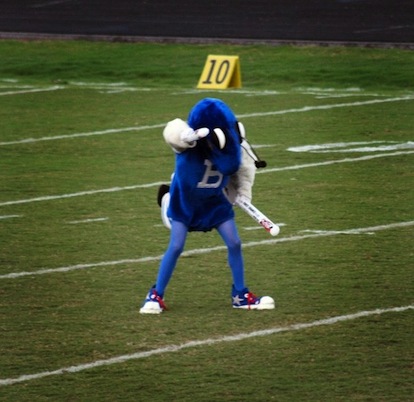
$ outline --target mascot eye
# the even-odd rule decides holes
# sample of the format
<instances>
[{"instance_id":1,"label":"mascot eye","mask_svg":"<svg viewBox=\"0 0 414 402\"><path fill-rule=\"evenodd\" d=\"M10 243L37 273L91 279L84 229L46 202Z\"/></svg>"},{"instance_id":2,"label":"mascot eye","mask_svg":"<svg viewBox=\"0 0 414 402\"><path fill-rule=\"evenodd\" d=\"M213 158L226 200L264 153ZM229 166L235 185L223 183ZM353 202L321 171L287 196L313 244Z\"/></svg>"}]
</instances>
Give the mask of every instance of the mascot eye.
<instances>
[{"instance_id":1,"label":"mascot eye","mask_svg":"<svg viewBox=\"0 0 414 402\"><path fill-rule=\"evenodd\" d=\"M218 128L213 129L212 141L216 147L217 146L219 149L223 149L225 147L226 143L226 137L222 129Z\"/></svg>"}]
</instances>

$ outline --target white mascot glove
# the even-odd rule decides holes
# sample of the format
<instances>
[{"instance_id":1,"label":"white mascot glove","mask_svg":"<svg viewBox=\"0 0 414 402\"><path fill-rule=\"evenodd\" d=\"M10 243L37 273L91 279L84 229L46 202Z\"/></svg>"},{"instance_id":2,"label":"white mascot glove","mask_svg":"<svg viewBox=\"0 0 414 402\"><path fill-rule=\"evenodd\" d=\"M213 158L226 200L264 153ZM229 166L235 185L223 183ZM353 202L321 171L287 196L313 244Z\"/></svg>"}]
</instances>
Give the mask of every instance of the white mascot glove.
<instances>
[{"instance_id":1,"label":"white mascot glove","mask_svg":"<svg viewBox=\"0 0 414 402\"><path fill-rule=\"evenodd\" d=\"M186 122L181 119L177 118L169 122L163 131L163 135L166 142L172 147L175 152L180 153L186 150L186 149L194 147L196 145L196 141L205 137L209 134L209 128L201 128L194 131Z\"/></svg>"},{"instance_id":2,"label":"white mascot glove","mask_svg":"<svg viewBox=\"0 0 414 402\"><path fill-rule=\"evenodd\" d=\"M207 128L201 128L194 131L192 128L189 127L182 132L181 133L181 140L191 145L192 147L195 146L195 141L196 141L205 137L209 134L209 129Z\"/></svg>"}]
</instances>

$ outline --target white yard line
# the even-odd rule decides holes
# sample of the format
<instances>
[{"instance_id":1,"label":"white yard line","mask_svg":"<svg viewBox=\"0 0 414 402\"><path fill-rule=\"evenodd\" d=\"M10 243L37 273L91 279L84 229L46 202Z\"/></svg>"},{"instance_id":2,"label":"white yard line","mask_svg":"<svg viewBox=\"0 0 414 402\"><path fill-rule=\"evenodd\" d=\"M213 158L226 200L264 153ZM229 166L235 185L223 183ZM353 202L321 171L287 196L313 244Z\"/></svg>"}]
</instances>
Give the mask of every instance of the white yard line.
<instances>
[{"instance_id":1,"label":"white yard line","mask_svg":"<svg viewBox=\"0 0 414 402\"><path fill-rule=\"evenodd\" d=\"M399 313L408 311L414 309L414 304L404 306L361 311L349 314L330 317L309 322L292 324L287 326L277 327L225 336L190 341L180 344L174 344L151 350L112 357L112 358L97 360L87 363L64 367L50 371L44 371L32 374L28 374L13 378L0 379L0 386L12 385L18 383L39 379L47 377L79 372L104 366L108 366L168 353L178 352L186 349L198 347L207 347L226 342L236 342L259 337L275 335L281 333L298 331L323 326L333 325L339 323L372 316L376 316L391 313Z\"/></svg>"},{"instance_id":2,"label":"white yard line","mask_svg":"<svg viewBox=\"0 0 414 402\"><path fill-rule=\"evenodd\" d=\"M3 220L8 219L21 217L23 215L2 215L1 217L0 215L0 220Z\"/></svg>"},{"instance_id":3,"label":"white yard line","mask_svg":"<svg viewBox=\"0 0 414 402\"><path fill-rule=\"evenodd\" d=\"M103 218L90 218L81 220L77 220L68 222L68 224L81 224L86 223L101 222L106 221L110 218L106 217L101 217Z\"/></svg>"},{"instance_id":4,"label":"white yard line","mask_svg":"<svg viewBox=\"0 0 414 402\"><path fill-rule=\"evenodd\" d=\"M313 106L307 106L300 108L296 108L284 110L266 112L252 113L238 115L239 119L255 117L261 117L279 115L294 113L308 112L316 110L327 110L337 108L359 106L404 101L414 100L414 96L403 96L405 97L400 97L381 99L376 99L364 101L344 103ZM66 139L99 135L112 134L130 131L137 131L164 127L166 123L160 123L160 124L141 126L129 127L81 133L35 138L28 138L14 141L0 142L0 146L33 143L44 141L48 141Z\"/></svg>"},{"instance_id":5,"label":"white yard line","mask_svg":"<svg viewBox=\"0 0 414 402\"><path fill-rule=\"evenodd\" d=\"M86 191L74 193L58 195L50 195L27 199L15 200L0 202L0 207L5 206L23 204L35 202L49 201L67 198L70 198L88 195L93 195L103 193L109 193L130 190L135 190L141 188L145 188L156 187L166 182L152 182L154 183L140 184L122 187L116 187L104 189ZM404 155L413 154L414 151L398 151L400 152L387 153L363 156L362 157L350 158L313 163L289 166L272 168L257 170L256 174L262 174L282 171L303 169L305 168L334 165L335 164L365 161L373 159Z\"/></svg>"},{"instance_id":6,"label":"white yard line","mask_svg":"<svg viewBox=\"0 0 414 402\"><path fill-rule=\"evenodd\" d=\"M64 135L53 136L49 136L37 138L28 138L16 141L0 142L0 146L22 144L34 143L38 142L58 140L92 136L114 134L123 132L134 131L139 131L152 129L161 128L165 127L166 122L161 124L149 125L129 127L116 129L110 129L79 133Z\"/></svg>"},{"instance_id":7,"label":"white yard line","mask_svg":"<svg viewBox=\"0 0 414 402\"><path fill-rule=\"evenodd\" d=\"M4 92L0 92L0 96L14 95L19 94L25 94L30 93L45 92L54 91L65 88L61 86L51 86L53 87L40 88L28 89L24 90L12 91Z\"/></svg>"},{"instance_id":8,"label":"white yard line","mask_svg":"<svg viewBox=\"0 0 414 402\"><path fill-rule=\"evenodd\" d=\"M247 248L266 245L273 245L278 243L282 243L322 237L326 237L339 235L356 234L361 234L413 226L414 221L408 221L404 222L398 222L385 225L381 225L369 227L330 231L325 231L321 232L282 238L275 238L259 241L249 242L243 243L243 248ZM163 255L150 256L139 258L134 258L121 260L97 262L97 263L80 264L56 268L46 268L30 272L28 271L18 272L0 275L0 279L14 279L22 277L58 273L69 272L77 270L84 270L92 268L131 264L146 263L160 261ZM225 245L213 247L189 250L182 253L183 257L194 255L207 254L212 252L228 250Z\"/></svg>"},{"instance_id":9,"label":"white yard line","mask_svg":"<svg viewBox=\"0 0 414 402\"><path fill-rule=\"evenodd\" d=\"M281 167L272 168L257 170L256 174L261 174L275 172L291 170L295 170L307 168L312 167L326 166L343 163L349 163L353 162L366 161L379 158L395 156L414 154L414 151L401 151L397 152L372 155L368 155L360 157L353 158L349 158L313 163Z\"/></svg>"},{"instance_id":10,"label":"white yard line","mask_svg":"<svg viewBox=\"0 0 414 402\"><path fill-rule=\"evenodd\" d=\"M59 195L43 196L35 198L18 200L12 201L8 201L0 203L0 206L14 205L35 202L48 201L60 199L70 198L89 195L93 195L103 193L109 193L122 191L129 190L135 190L141 188L146 188L155 187L166 183L164 182L153 182L153 183L133 185L132 186L116 187L104 189L86 191L74 193Z\"/></svg>"},{"instance_id":11,"label":"white yard line","mask_svg":"<svg viewBox=\"0 0 414 402\"><path fill-rule=\"evenodd\" d=\"M268 116L280 115L290 113L294 113L307 112L317 110L327 110L337 108L358 106L362 106L376 104L394 102L405 101L410 100L414 100L414 96L406 96L402 97L391 98L381 99L376 99L370 100L345 103L333 104L314 106L303 106L305 107L276 111L264 112L243 114L238 116L238 118L263 117Z\"/></svg>"}]
</instances>

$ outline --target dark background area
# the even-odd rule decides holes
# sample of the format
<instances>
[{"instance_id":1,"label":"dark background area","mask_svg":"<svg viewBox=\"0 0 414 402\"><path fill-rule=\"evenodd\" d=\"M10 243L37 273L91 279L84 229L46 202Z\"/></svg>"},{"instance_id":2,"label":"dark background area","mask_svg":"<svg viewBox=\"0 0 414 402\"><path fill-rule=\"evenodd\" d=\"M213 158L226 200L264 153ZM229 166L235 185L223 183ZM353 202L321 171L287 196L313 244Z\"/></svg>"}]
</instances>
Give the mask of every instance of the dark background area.
<instances>
[{"instance_id":1,"label":"dark background area","mask_svg":"<svg viewBox=\"0 0 414 402\"><path fill-rule=\"evenodd\" d=\"M276 1L264 0L175 0L0 0L0 27L1 37L7 37L15 33L21 35L28 34L89 35L102 35L120 39L136 40L149 37L154 40L163 38L236 39L244 39L262 41L322 41L414 43L414 0L280 0Z\"/></svg>"}]
</instances>

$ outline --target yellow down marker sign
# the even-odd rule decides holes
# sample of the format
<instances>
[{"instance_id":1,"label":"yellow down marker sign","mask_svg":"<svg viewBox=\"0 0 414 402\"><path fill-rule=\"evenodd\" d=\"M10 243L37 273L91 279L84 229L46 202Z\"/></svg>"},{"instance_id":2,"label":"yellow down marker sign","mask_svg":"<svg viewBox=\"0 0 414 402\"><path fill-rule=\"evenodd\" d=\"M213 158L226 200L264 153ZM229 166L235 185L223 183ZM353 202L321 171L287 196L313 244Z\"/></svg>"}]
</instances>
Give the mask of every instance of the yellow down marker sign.
<instances>
[{"instance_id":1,"label":"yellow down marker sign","mask_svg":"<svg viewBox=\"0 0 414 402\"><path fill-rule=\"evenodd\" d=\"M241 75L239 58L238 56L208 55L205 65L198 83L197 88L202 89L225 89L230 87L237 88L241 88Z\"/></svg>"}]
</instances>

